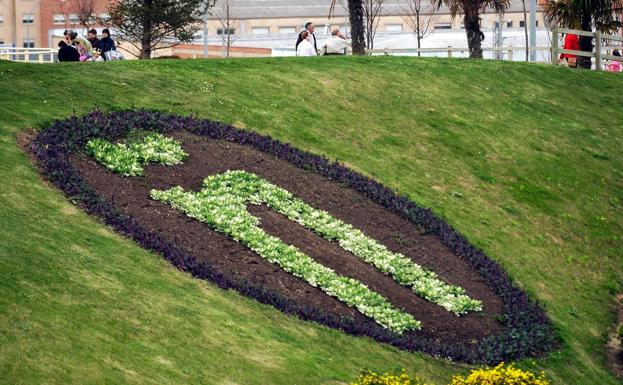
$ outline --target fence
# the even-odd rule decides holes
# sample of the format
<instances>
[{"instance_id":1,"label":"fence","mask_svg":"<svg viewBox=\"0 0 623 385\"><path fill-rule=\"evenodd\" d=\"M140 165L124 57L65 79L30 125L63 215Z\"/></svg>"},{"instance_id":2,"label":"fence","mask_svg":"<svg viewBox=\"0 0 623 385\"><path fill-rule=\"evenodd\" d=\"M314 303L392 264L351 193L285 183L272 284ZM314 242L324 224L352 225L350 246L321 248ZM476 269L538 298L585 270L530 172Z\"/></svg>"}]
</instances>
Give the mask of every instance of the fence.
<instances>
[{"instance_id":1,"label":"fence","mask_svg":"<svg viewBox=\"0 0 623 385\"><path fill-rule=\"evenodd\" d=\"M51 63L55 61L55 57L56 51L50 48L24 48L4 47L0 47L0 60L7 60L23 62L29 62L44 63L46 62Z\"/></svg>"},{"instance_id":2,"label":"fence","mask_svg":"<svg viewBox=\"0 0 623 385\"><path fill-rule=\"evenodd\" d=\"M425 48L383 49L369 49L365 51L371 55L403 55L414 56L419 53L424 55L441 56L436 54L440 54L449 58L454 57L457 53L463 57L468 56L469 52L469 48L453 47L448 47L446 48ZM526 47L521 47L494 47L482 48L483 53L490 52L499 54L499 59L513 61L515 56L514 52L518 51L522 52L526 52ZM540 51L548 53L551 51L550 47L529 47L528 50L533 51Z\"/></svg>"},{"instance_id":3,"label":"fence","mask_svg":"<svg viewBox=\"0 0 623 385\"><path fill-rule=\"evenodd\" d=\"M569 54L594 59L594 64L595 70L599 71L602 70L602 63L604 59L606 60L621 61L622 57L607 54L608 51L619 47L603 45L603 40L607 40L619 42L623 42L623 36L604 34L598 31L594 32L585 31L560 28L554 28L552 31L552 65L558 65L558 58L559 54ZM595 42L595 51L593 52L571 50L559 48L559 34L574 34L580 36L585 36L592 37Z\"/></svg>"}]
</instances>

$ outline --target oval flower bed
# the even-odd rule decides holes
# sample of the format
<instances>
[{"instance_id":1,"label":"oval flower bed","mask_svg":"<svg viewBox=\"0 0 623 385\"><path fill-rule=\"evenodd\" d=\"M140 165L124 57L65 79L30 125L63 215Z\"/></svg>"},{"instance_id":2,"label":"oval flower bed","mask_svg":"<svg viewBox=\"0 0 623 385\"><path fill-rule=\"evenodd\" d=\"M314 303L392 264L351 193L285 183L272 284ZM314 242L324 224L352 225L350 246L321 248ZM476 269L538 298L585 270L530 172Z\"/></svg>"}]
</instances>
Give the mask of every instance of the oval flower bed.
<instances>
[{"instance_id":1,"label":"oval flower bed","mask_svg":"<svg viewBox=\"0 0 623 385\"><path fill-rule=\"evenodd\" d=\"M538 304L533 303L524 292L513 286L502 268L468 243L462 236L428 210L420 207L376 182L341 165L252 132L241 130L216 122L144 111L130 112L98 113L58 121L51 127L41 132L32 145L32 150L47 177L87 211L100 217L117 231L131 237L144 247L160 253L177 267L199 278L212 281L224 288L232 288L261 302L269 304L285 312L357 335L365 335L407 350L427 352L432 355L468 362L492 363L532 355L550 349L556 343L551 324ZM317 306L319 302L305 302L324 297L312 291L303 292L296 298L279 291L268 282L250 280L243 270L238 274L230 274L219 263L238 263L232 257L209 261L197 257L196 243L185 246L166 233L166 228L149 227L137 212L124 212L114 201L126 199L132 191L156 189L153 197L173 203L184 194L181 190L166 191L176 186L155 177L164 170L152 171L150 162L177 164L184 159L185 141L182 149L166 146L172 153L162 159L146 156L139 159L128 157L122 145L118 145L119 157L131 175L142 175L142 168L146 166L145 179L136 181L118 180L114 183L130 187L120 194L101 194L106 187L97 187L84 172L89 169L94 170L102 177L108 175L83 157L88 142L120 140L133 129L159 132L167 136L187 132L206 141L223 141L234 146L248 147L298 168L303 181L309 173L329 183L338 182L402 218L436 239L461 263L480 275L484 285L498 299L485 302L485 310L499 302L499 328L477 340L438 338L434 335L437 326L427 319L421 331L401 332L421 326L408 317L400 319L403 326L392 328L392 321L371 322L355 314L331 310L343 305L336 304L332 307ZM479 310L479 298L469 298L459 287L438 283L437 275L368 237L367 231L361 232L340 220L324 222L331 227L317 226L319 213L312 210L304 202L286 194L286 199L274 200L269 193L260 201L285 218L273 217L273 223L289 219L311 230L309 237L320 236L334 241L350 253L351 263L371 264L404 287L402 293L416 294L450 315L441 315L458 330L461 324L456 314ZM228 173L234 180L238 177L250 178L251 184L263 183L250 172ZM195 169L185 169L183 163L181 171L169 172L171 178L181 180ZM253 252L231 245L232 254L253 258ZM375 281L365 282L373 291L384 290ZM279 276L294 287L300 278ZM198 232L206 232L201 223L187 225ZM190 205L180 208L200 220ZM140 184L151 179L160 185L145 187ZM160 208L168 205L153 201L145 204ZM283 226L273 226L272 232L286 231ZM253 251L252 239L244 245ZM268 186L283 197L284 191ZM189 165L196 152L189 151ZM198 178L196 174L191 185L196 187ZM95 147L91 147L91 154L96 156ZM325 259L323 264L330 264L333 260ZM261 264L253 259L252 266ZM432 331L426 334L427 324ZM408 301L403 303L411 311ZM175 216L175 210L166 215ZM230 241L218 238L223 243Z\"/></svg>"}]
</instances>

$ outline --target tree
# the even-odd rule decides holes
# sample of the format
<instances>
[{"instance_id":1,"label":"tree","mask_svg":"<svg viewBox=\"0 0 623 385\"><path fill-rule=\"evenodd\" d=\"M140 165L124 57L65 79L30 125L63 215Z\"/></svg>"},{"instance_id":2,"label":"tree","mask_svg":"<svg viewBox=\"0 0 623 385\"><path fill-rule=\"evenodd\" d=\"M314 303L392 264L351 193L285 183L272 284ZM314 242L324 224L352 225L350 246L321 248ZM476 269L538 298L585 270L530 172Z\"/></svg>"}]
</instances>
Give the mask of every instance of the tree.
<instances>
[{"instance_id":1,"label":"tree","mask_svg":"<svg viewBox=\"0 0 623 385\"><path fill-rule=\"evenodd\" d=\"M363 7L363 0L347 0L348 6L349 18L351 29L352 50L354 55L365 55L365 51L366 47L365 40L364 14ZM336 3L342 0L332 0L330 7L329 17L331 17L335 8Z\"/></svg>"},{"instance_id":2,"label":"tree","mask_svg":"<svg viewBox=\"0 0 623 385\"><path fill-rule=\"evenodd\" d=\"M437 0L437 4L438 8L445 4L449 9L453 20L458 14L462 13L464 18L464 27L466 32L468 45L470 54L470 58L483 58L481 45L484 35L480 28L480 13L488 8L492 8L497 13L504 13L506 9L510 6L510 0Z\"/></svg>"},{"instance_id":3,"label":"tree","mask_svg":"<svg viewBox=\"0 0 623 385\"><path fill-rule=\"evenodd\" d=\"M404 15L403 18L405 21L411 28L417 40L417 45L418 49L421 48L421 40L428 35L430 24L436 9L430 0L427 1L429 5L429 10L424 11L422 7L423 0L405 0L405 5L403 11ZM418 56L422 55L418 50Z\"/></svg>"},{"instance_id":4,"label":"tree","mask_svg":"<svg viewBox=\"0 0 623 385\"><path fill-rule=\"evenodd\" d=\"M623 12L623 0L557 0L549 1L545 6L545 14L548 22L558 24L559 26L587 31L591 32L594 25L597 30L603 32L611 32L616 30L621 27L621 23L618 19ZM588 36L579 36L580 50L587 52L592 52L593 48L592 37ZM577 64L579 68L591 68L591 58L585 57L577 57Z\"/></svg>"},{"instance_id":5,"label":"tree","mask_svg":"<svg viewBox=\"0 0 623 385\"><path fill-rule=\"evenodd\" d=\"M374 46L374 38L380 21L379 17L382 11L383 5L386 0L363 0L363 14L365 22L365 35L366 47L371 50Z\"/></svg>"},{"instance_id":6,"label":"tree","mask_svg":"<svg viewBox=\"0 0 623 385\"><path fill-rule=\"evenodd\" d=\"M226 50L226 57L229 58L230 54L230 49L235 39L234 37L236 20L233 16L232 8L230 4L230 0L225 0L223 4L221 9L217 12L216 16L221 26L222 34L220 34L222 40Z\"/></svg>"},{"instance_id":7,"label":"tree","mask_svg":"<svg viewBox=\"0 0 623 385\"><path fill-rule=\"evenodd\" d=\"M96 15L97 8L99 8L100 2L99 0L70 0L68 7L69 12L76 15L80 25L88 30L90 27L98 22L98 19Z\"/></svg>"},{"instance_id":8,"label":"tree","mask_svg":"<svg viewBox=\"0 0 623 385\"><path fill-rule=\"evenodd\" d=\"M525 54L526 56L525 61L528 62L529 60L529 43L528 26L528 22L526 6L525 0L522 0L523 12L524 25L525 45Z\"/></svg>"},{"instance_id":9,"label":"tree","mask_svg":"<svg viewBox=\"0 0 623 385\"><path fill-rule=\"evenodd\" d=\"M207 12L205 0L118 0L117 2L113 2L109 8L110 20L108 24L114 27L120 40L126 41L141 51L139 58L148 59L154 51L175 46L184 43L191 43L195 38L196 32L201 28L203 15Z\"/></svg>"}]
</instances>

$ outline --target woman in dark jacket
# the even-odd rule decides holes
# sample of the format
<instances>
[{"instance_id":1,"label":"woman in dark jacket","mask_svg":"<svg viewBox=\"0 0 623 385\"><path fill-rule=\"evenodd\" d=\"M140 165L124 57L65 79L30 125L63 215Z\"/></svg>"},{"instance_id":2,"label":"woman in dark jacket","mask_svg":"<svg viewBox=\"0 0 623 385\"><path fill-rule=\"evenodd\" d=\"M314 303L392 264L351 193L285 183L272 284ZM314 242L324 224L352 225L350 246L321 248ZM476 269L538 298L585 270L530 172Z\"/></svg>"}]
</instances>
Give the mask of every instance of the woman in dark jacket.
<instances>
[{"instance_id":1,"label":"woman in dark jacket","mask_svg":"<svg viewBox=\"0 0 623 385\"><path fill-rule=\"evenodd\" d=\"M65 41L60 41L58 44L59 49L58 54L58 58L59 62L79 61L80 55L77 49L72 46L68 45Z\"/></svg>"},{"instance_id":2,"label":"woman in dark jacket","mask_svg":"<svg viewBox=\"0 0 623 385\"><path fill-rule=\"evenodd\" d=\"M108 28L102 30L102 37L99 41L99 43L98 47L101 51L101 55L106 61L106 57L105 53L112 50L116 50L116 47L112 38L110 38L110 33Z\"/></svg>"}]
</instances>

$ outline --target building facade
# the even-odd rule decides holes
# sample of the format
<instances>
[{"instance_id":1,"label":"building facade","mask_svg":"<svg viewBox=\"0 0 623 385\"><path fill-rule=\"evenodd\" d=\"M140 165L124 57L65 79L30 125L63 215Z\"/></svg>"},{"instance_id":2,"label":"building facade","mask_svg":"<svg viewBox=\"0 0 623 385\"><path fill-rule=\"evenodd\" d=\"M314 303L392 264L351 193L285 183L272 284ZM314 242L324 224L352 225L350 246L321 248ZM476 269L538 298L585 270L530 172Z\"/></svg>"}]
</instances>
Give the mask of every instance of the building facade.
<instances>
[{"instance_id":1,"label":"building facade","mask_svg":"<svg viewBox=\"0 0 623 385\"><path fill-rule=\"evenodd\" d=\"M57 39L53 37L62 36L63 29L73 29L80 30L84 29L84 24L81 20L91 11L92 17L88 17L87 25L102 28L100 24L94 20L107 18L108 0L0 0L0 45L29 48L52 47Z\"/></svg>"},{"instance_id":2,"label":"building facade","mask_svg":"<svg viewBox=\"0 0 623 385\"><path fill-rule=\"evenodd\" d=\"M332 28L337 27L349 32L346 8L337 6L333 15L329 17L328 0L229 0L234 28L226 32L220 19L224 19L222 11L224 0L218 0L208 17L207 30L212 45L217 42L219 36L230 33L240 36L279 40L296 35L307 21L313 21L317 27L317 35L328 35ZM92 13L93 18L87 25L100 31L103 26L93 20L106 20L110 0L0 0L0 45L22 47L53 47L62 35L63 29L74 29L86 33L81 15ZM406 15L405 0L386 0L379 21L377 31L382 34L413 33L413 28ZM524 27L524 16L521 0L512 0L510 9L503 15L488 12L482 15L482 29L492 28L501 21L503 28L519 29ZM424 10L425 18L431 17L430 31L462 29L462 18L451 19L447 9L443 8L437 10L429 4ZM543 14L539 5L537 16L537 26L544 26Z\"/></svg>"}]
</instances>

